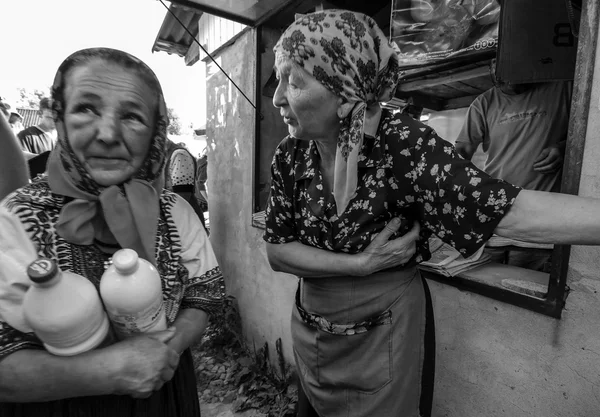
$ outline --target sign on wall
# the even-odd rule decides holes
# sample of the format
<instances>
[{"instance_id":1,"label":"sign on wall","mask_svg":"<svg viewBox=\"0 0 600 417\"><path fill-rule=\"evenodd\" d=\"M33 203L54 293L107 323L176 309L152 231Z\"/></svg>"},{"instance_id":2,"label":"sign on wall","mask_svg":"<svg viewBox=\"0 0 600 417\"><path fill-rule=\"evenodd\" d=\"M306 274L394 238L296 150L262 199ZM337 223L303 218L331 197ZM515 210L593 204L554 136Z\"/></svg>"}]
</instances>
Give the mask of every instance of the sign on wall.
<instances>
[{"instance_id":1,"label":"sign on wall","mask_svg":"<svg viewBox=\"0 0 600 417\"><path fill-rule=\"evenodd\" d=\"M524 2L514 1L504 1L500 28L501 38L498 48L496 74L497 80L515 83L542 82L565 80L570 80L574 78L577 54L579 21L581 13L581 2L558 0L529 0ZM530 18L535 15L535 19Z\"/></svg>"}]
</instances>

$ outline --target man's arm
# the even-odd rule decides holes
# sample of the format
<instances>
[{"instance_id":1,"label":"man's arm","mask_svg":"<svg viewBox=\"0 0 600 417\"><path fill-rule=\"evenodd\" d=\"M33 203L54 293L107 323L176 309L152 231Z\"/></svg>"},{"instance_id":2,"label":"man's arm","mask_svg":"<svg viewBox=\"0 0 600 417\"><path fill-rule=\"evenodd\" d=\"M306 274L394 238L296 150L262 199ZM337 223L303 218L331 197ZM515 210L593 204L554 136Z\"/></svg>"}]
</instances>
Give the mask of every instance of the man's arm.
<instances>
[{"instance_id":1,"label":"man's arm","mask_svg":"<svg viewBox=\"0 0 600 417\"><path fill-rule=\"evenodd\" d=\"M487 127L486 114L484 110L480 96L471 104L465 116L465 120L456 140L455 145L458 154L466 160L471 160L478 147L485 139L487 135Z\"/></svg>"},{"instance_id":2,"label":"man's arm","mask_svg":"<svg viewBox=\"0 0 600 417\"><path fill-rule=\"evenodd\" d=\"M456 148L457 153L462 157L467 160L471 160L471 159L477 148L478 147L468 142L456 142L455 146Z\"/></svg>"}]
</instances>

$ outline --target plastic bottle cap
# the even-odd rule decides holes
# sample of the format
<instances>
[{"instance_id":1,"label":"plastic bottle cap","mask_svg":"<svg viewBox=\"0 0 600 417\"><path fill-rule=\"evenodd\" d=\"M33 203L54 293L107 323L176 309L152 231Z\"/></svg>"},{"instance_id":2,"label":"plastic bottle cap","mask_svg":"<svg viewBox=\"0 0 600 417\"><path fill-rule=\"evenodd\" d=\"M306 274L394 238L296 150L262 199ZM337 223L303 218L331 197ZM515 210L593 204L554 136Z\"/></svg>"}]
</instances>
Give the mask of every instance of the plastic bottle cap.
<instances>
[{"instance_id":1,"label":"plastic bottle cap","mask_svg":"<svg viewBox=\"0 0 600 417\"><path fill-rule=\"evenodd\" d=\"M27 269L27 273L29 277L33 282L38 283L44 283L49 281L56 276L58 272L58 268L56 264L53 260L46 258L39 258L30 264Z\"/></svg>"},{"instance_id":2,"label":"plastic bottle cap","mask_svg":"<svg viewBox=\"0 0 600 417\"><path fill-rule=\"evenodd\" d=\"M131 249L121 249L114 254L112 258L113 264L118 271L123 274L128 274L134 272L138 267L138 255L136 251Z\"/></svg>"}]
</instances>

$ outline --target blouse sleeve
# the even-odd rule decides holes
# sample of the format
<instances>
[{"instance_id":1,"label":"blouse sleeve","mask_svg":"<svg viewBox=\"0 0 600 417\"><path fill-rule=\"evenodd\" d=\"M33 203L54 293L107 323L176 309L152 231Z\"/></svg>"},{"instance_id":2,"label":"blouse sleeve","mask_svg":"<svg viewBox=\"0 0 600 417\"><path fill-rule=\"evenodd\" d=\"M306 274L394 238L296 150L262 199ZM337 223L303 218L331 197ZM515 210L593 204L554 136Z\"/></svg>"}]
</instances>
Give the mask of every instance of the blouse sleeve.
<instances>
[{"instance_id":1,"label":"blouse sleeve","mask_svg":"<svg viewBox=\"0 0 600 417\"><path fill-rule=\"evenodd\" d=\"M181 239L182 250L181 255L181 261L187 270L189 275L185 288L181 309L192 308L201 309L210 314L216 313L221 309L225 299L225 282L206 232L196 214L188 203L179 196L171 212Z\"/></svg>"},{"instance_id":2,"label":"blouse sleeve","mask_svg":"<svg viewBox=\"0 0 600 417\"><path fill-rule=\"evenodd\" d=\"M33 244L27 235L19 219L4 208L0 207L0 253L0 360L10 354L20 349L43 348L41 341L36 337L32 330L24 321L22 306L25 293L30 286L26 271L28 265L37 257L35 249Z\"/></svg>"},{"instance_id":3,"label":"blouse sleeve","mask_svg":"<svg viewBox=\"0 0 600 417\"><path fill-rule=\"evenodd\" d=\"M270 191L265 212L265 231L263 238L266 242L278 244L291 242L297 240L297 233L294 222L293 214L293 186L294 182L293 173L293 168L291 162L291 155L286 139L276 148L271 168L271 184Z\"/></svg>"},{"instance_id":4,"label":"blouse sleeve","mask_svg":"<svg viewBox=\"0 0 600 417\"><path fill-rule=\"evenodd\" d=\"M412 128L415 138L412 149L412 170L407 174L412 179L414 188L416 205L422 224L443 240L458 250L465 256L471 256L490 238L498 224L511 207L521 189L504 181L492 178L469 162L458 156L453 145L439 137L431 128L420 124Z\"/></svg>"}]
</instances>

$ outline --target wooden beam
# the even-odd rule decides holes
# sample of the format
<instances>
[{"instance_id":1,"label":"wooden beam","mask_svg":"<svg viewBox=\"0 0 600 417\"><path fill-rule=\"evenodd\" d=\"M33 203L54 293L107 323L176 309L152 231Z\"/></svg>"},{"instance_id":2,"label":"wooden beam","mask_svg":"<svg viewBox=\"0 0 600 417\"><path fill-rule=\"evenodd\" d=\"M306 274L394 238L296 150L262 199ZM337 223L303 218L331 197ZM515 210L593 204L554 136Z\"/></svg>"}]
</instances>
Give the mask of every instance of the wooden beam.
<instances>
[{"instance_id":1,"label":"wooden beam","mask_svg":"<svg viewBox=\"0 0 600 417\"><path fill-rule=\"evenodd\" d=\"M180 56L184 58L187 52L188 47L184 45L162 39L158 39L155 44L158 48L168 53L172 53L174 52Z\"/></svg>"},{"instance_id":2,"label":"wooden beam","mask_svg":"<svg viewBox=\"0 0 600 417\"><path fill-rule=\"evenodd\" d=\"M435 86L457 82L490 75L490 70L488 66L482 66L464 71L460 71L449 75L434 78L413 80L408 82L401 82L397 90L405 92L413 91Z\"/></svg>"},{"instance_id":3,"label":"wooden beam","mask_svg":"<svg viewBox=\"0 0 600 417\"><path fill-rule=\"evenodd\" d=\"M193 65L200 60L200 49L198 45L194 40L186 52L184 59L184 61L187 66L191 66Z\"/></svg>"},{"instance_id":4,"label":"wooden beam","mask_svg":"<svg viewBox=\"0 0 600 417\"><path fill-rule=\"evenodd\" d=\"M395 96L396 98L407 101L409 103L419 107L425 108L430 110L439 111L443 110L444 101L439 99L432 96L425 95L418 92L402 93L397 92Z\"/></svg>"},{"instance_id":5,"label":"wooden beam","mask_svg":"<svg viewBox=\"0 0 600 417\"><path fill-rule=\"evenodd\" d=\"M467 107L472 103L479 94L464 96L446 100L443 105L443 110L449 110Z\"/></svg>"}]
</instances>

